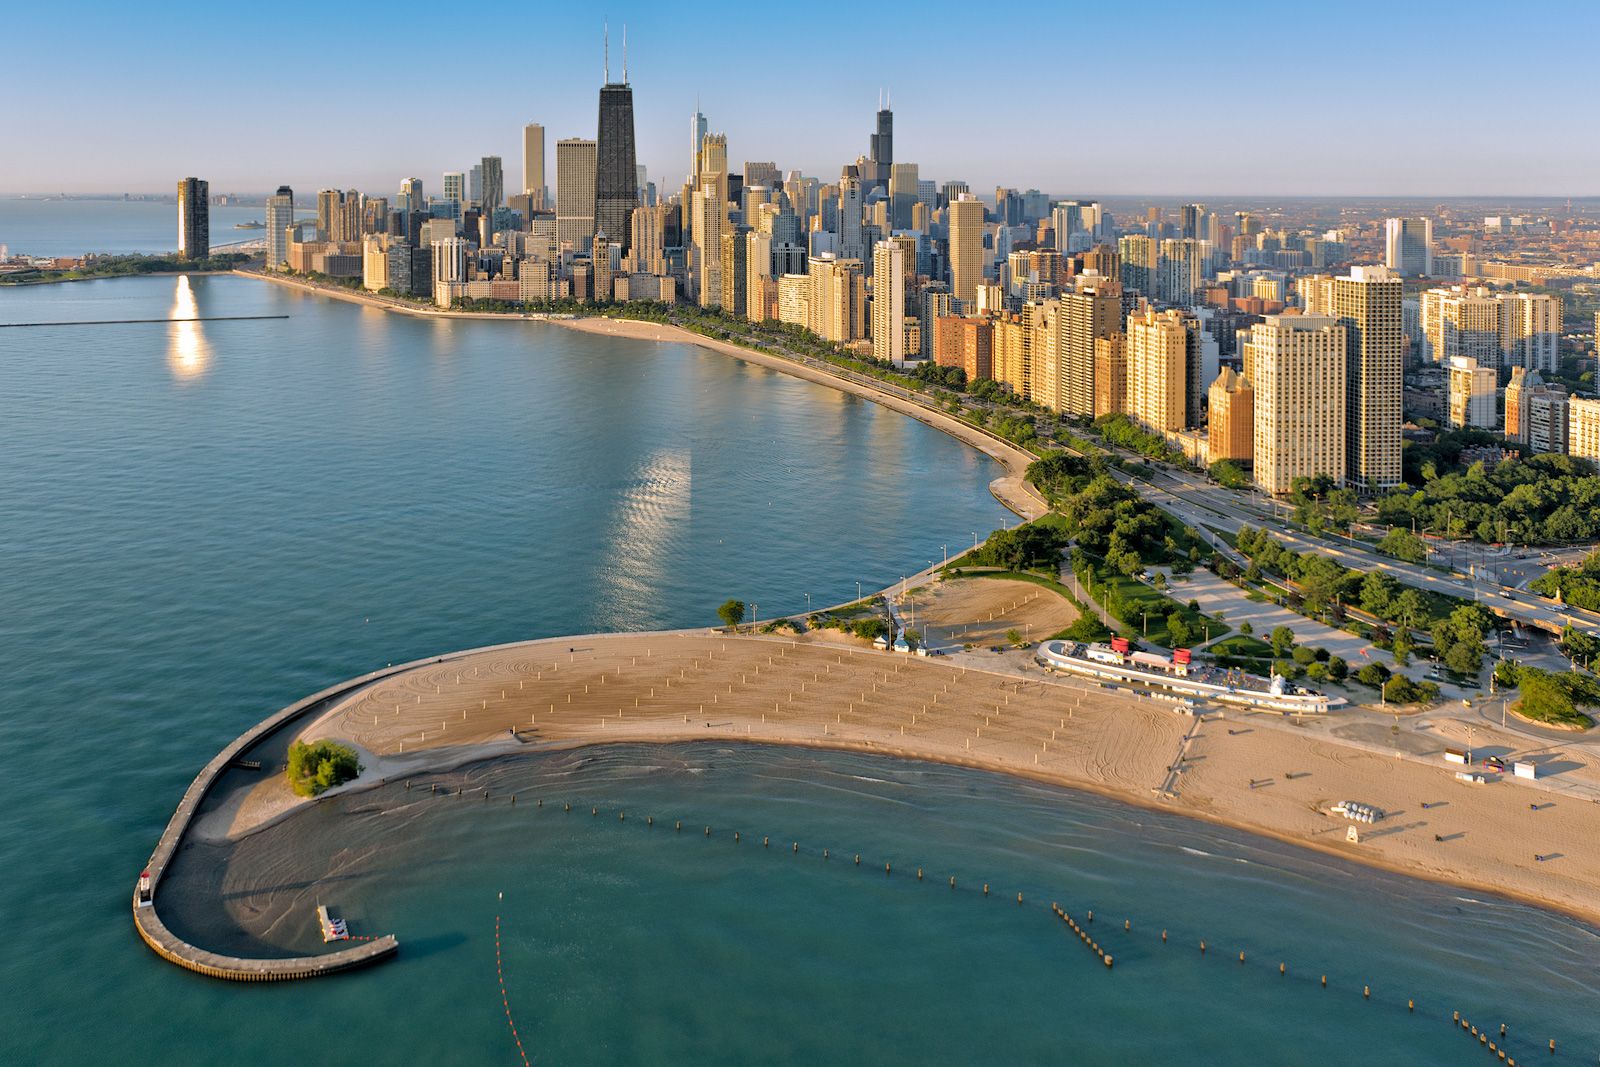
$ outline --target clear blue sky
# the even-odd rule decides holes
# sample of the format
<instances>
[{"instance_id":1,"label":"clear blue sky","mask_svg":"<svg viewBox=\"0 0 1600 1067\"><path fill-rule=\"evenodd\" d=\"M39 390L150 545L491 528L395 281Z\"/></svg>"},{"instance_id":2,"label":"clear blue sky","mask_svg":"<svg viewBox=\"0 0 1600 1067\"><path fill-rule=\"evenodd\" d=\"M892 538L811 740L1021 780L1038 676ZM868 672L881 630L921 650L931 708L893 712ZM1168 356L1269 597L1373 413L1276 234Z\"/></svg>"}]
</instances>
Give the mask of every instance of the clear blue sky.
<instances>
[{"instance_id":1,"label":"clear blue sky","mask_svg":"<svg viewBox=\"0 0 1600 1067\"><path fill-rule=\"evenodd\" d=\"M828 178L865 150L880 86L893 90L897 159L921 163L923 178L960 179L985 192L998 183L1064 194L1590 195L1600 193L1600 115L1592 80L1600 1L1363 0L1258 5L1048 0L1032 6L929 2L894 4L613 3L389 2L221 4L182 0L152 6L108 0L9 5L5 17L8 101L0 110L0 192L170 191L179 176L208 177L215 192L336 186L388 194L413 173L437 193L442 170L464 170L486 153L505 157L508 189L521 184L520 125L541 120L555 139L595 134L603 17L611 19L613 73L621 71L621 25L627 23L639 156L657 183L679 183L689 167L689 118L698 94L713 130L727 133L732 161L767 160Z\"/></svg>"}]
</instances>

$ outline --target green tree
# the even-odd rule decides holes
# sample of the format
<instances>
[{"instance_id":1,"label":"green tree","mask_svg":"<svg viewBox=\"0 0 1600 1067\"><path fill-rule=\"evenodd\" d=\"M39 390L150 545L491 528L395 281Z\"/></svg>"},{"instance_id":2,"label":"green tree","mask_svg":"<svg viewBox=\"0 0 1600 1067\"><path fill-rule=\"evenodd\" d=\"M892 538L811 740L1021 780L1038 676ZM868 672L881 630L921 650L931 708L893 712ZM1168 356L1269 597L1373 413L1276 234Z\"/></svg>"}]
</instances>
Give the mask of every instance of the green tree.
<instances>
[{"instance_id":1,"label":"green tree","mask_svg":"<svg viewBox=\"0 0 1600 1067\"><path fill-rule=\"evenodd\" d=\"M1359 596L1359 603L1362 610L1380 619L1389 619L1394 606L1394 599L1399 587L1396 581L1381 572L1375 571L1368 573L1362 580Z\"/></svg>"},{"instance_id":2,"label":"green tree","mask_svg":"<svg viewBox=\"0 0 1600 1067\"><path fill-rule=\"evenodd\" d=\"M1392 644L1392 653L1397 664L1403 666L1408 664L1414 648L1410 633L1407 629L1401 628L1396 632Z\"/></svg>"},{"instance_id":3,"label":"green tree","mask_svg":"<svg viewBox=\"0 0 1600 1067\"><path fill-rule=\"evenodd\" d=\"M303 796L316 796L327 790L357 777L363 769L353 747L325 739L308 744L297 740L290 745L286 763L286 777L294 792Z\"/></svg>"},{"instance_id":4,"label":"green tree","mask_svg":"<svg viewBox=\"0 0 1600 1067\"><path fill-rule=\"evenodd\" d=\"M734 599L728 599L716 611L725 626L733 630L744 620L746 608L745 604L742 600Z\"/></svg>"},{"instance_id":5,"label":"green tree","mask_svg":"<svg viewBox=\"0 0 1600 1067\"><path fill-rule=\"evenodd\" d=\"M1188 645L1193 636L1191 625L1183 612L1175 610L1168 614L1166 621L1168 631L1173 647L1183 647Z\"/></svg>"},{"instance_id":6,"label":"green tree","mask_svg":"<svg viewBox=\"0 0 1600 1067\"><path fill-rule=\"evenodd\" d=\"M1287 626L1278 626L1272 630L1269 636L1269 642L1276 657L1286 656L1295 643L1295 633Z\"/></svg>"},{"instance_id":7,"label":"green tree","mask_svg":"<svg viewBox=\"0 0 1600 1067\"><path fill-rule=\"evenodd\" d=\"M1413 563L1424 563L1427 558L1427 546L1423 539L1404 528L1394 527L1388 531L1376 546L1378 551L1394 558Z\"/></svg>"},{"instance_id":8,"label":"green tree","mask_svg":"<svg viewBox=\"0 0 1600 1067\"><path fill-rule=\"evenodd\" d=\"M1429 617L1426 601L1420 591L1407 586L1394 599L1391 609L1391 618L1402 627L1416 629L1422 627Z\"/></svg>"},{"instance_id":9,"label":"green tree","mask_svg":"<svg viewBox=\"0 0 1600 1067\"><path fill-rule=\"evenodd\" d=\"M1248 488L1251 484L1248 476L1241 465L1231 460L1221 460L1211 465L1207 471L1210 477L1226 488L1242 490Z\"/></svg>"}]
</instances>

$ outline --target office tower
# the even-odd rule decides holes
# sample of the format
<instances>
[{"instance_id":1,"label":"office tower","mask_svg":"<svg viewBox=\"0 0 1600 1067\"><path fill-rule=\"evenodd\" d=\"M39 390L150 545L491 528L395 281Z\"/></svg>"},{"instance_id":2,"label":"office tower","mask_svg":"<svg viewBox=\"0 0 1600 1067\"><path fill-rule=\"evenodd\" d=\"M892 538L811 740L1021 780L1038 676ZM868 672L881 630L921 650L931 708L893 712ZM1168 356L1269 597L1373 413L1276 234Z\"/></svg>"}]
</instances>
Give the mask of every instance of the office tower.
<instances>
[{"instance_id":1,"label":"office tower","mask_svg":"<svg viewBox=\"0 0 1600 1067\"><path fill-rule=\"evenodd\" d=\"M728 199L728 159L726 134L705 134L701 141L701 148L697 162L696 175L698 185L702 187L709 185L717 188L719 199L725 203Z\"/></svg>"},{"instance_id":2,"label":"office tower","mask_svg":"<svg viewBox=\"0 0 1600 1067\"><path fill-rule=\"evenodd\" d=\"M597 160L596 141L588 139L572 138L558 141L556 147L557 186L556 199L557 236L559 244L581 254L590 251L596 226L596 173Z\"/></svg>"},{"instance_id":3,"label":"office tower","mask_svg":"<svg viewBox=\"0 0 1600 1067\"><path fill-rule=\"evenodd\" d=\"M1347 468L1346 421L1347 348L1351 347L1347 328L1327 315L1272 315L1252 327L1244 344L1250 383L1254 389L1253 426L1254 479L1257 486L1272 494L1290 493L1295 479L1326 475L1337 484L1345 481Z\"/></svg>"},{"instance_id":4,"label":"office tower","mask_svg":"<svg viewBox=\"0 0 1600 1067\"><path fill-rule=\"evenodd\" d=\"M700 172L700 156L704 139L708 131L708 123L705 115L699 112L698 105L691 119L691 163L690 172L691 178L698 176Z\"/></svg>"},{"instance_id":5,"label":"office tower","mask_svg":"<svg viewBox=\"0 0 1600 1067\"><path fill-rule=\"evenodd\" d=\"M638 201L639 185L636 162L632 89L627 79L626 60L624 60L623 80L619 83L609 81L609 70L606 83L600 90L597 148L596 199L596 226L613 240L622 242L625 253L630 236L629 218Z\"/></svg>"},{"instance_id":6,"label":"office tower","mask_svg":"<svg viewBox=\"0 0 1600 1067\"><path fill-rule=\"evenodd\" d=\"M341 194L336 192L337 204L334 215L335 229L333 240L348 244L359 244L362 234L363 208L363 195L357 190L351 189Z\"/></svg>"},{"instance_id":7,"label":"office tower","mask_svg":"<svg viewBox=\"0 0 1600 1067\"><path fill-rule=\"evenodd\" d=\"M1095 274L1085 274L1079 278L1073 291L1063 293L1060 298L1059 335L1057 357L1061 380L1057 388L1061 412L1077 416L1093 416L1095 412L1096 385L1095 380L1097 340L1118 334L1123 321L1121 284L1115 280Z\"/></svg>"},{"instance_id":8,"label":"office tower","mask_svg":"<svg viewBox=\"0 0 1600 1067\"><path fill-rule=\"evenodd\" d=\"M1431 276L1433 272L1432 257L1432 221L1426 218L1390 218L1385 220L1385 266L1401 277Z\"/></svg>"},{"instance_id":9,"label":"office tower","mask_svg":"<svg viewBox=\"0 0 1600 1067\"><path fill-rule=\"evenodd\" d=\"M755 186L762 186L772 190L778 189L782 183L782 178L781 174L772 161L745 161L744 166L744 179L746 187Z\"/></svg>"},{"instance_id":10,"label":"office tower","mask_svg":"<svg viewBox=\"0 0 1600 1067\"><path fill-rule=\"evenodd\" d=\"M397 207L401 210L408 213L419 213L423 211L425 203L423 180L415 177L402 180L397 199Z\"/></svg>"},{"instance_id":11,"label":"office tower","mask_svg":"<svg viewBox=\"0 0 1600 1067\"><path fill-rule=\"evenodd\" d=\"M1572 397L1568 400L1567 451L1570 456L1592 460L1600 460L1600 399Z\"/></svg>"},{"instance_id":12,"label":"office tower","mask_svg":"<svg viewBox=\"0 0 1600 1067\"><path fill-rule=\"evenodd\" d=\"M722 233L717 253L720 257L720 278L722 290L719 305L730 314L737 316L745 313L747 307L748 281L748 237L751 231L746 226L737 226Z\"/></svg>"},{"instance_id":13,"label":"office tower","mask_svg":"<svg viewBox=\"0 0 1600 1067\"><path fill-rule=\"evenodd\" d=\"M690 264L694 293L701 307L719 307L722 294L721 265L722 234L726 224L726 208L715 184L697 189L692 198Z\"/></svg>"},{"instance_id":14,"label":"office tower","mask_svg":"<svg viewBox=\"0 0 1600 1067\"><path fill-rule=\"evenodd\" d=\"M287 260L288 231L294 224L294 201L291 187L283 185L278 187L276 193L268 198L266 205L266 226L265 237L266 253L265 266L270 270L279 269Z\"/></svg>"},{"instance_id":15,"label":"office tower","mask_svg":"<svg viewBox=\"0 0 1600 1067\"><path fill-rule=\"evenodd\" d=\"M524 194L534 197L535 207L543 209L545 205L545 130L541 123L528 123L523 130L522 157Z\"/></svg>"},{"instance_id":16,"label":"office tower","mask_svg":"<svg viewBox=\"0 0 1600 1067\"><path fill-rule=\"evenodd\" d=\"M1180 238L1187 239L1206 239L1209 235L1202 232L1207 211L1204 204L1185 204L1180 210Z\"/></svg>"},{"instance_id":17,"label":"office tower","mask_svg":"<svg viewBox=\"0 0 1600 1067\"><path fill-rule=\"evenodd\" d=\"M1207 463L1214 463L1222 460L1247 461L1252 459L1254 446L1253 429L1254 390L1248 379L1235 373L1231 367L1224 367L1208 389Z\"/></svg>"},{"instance_id":18,"label":"office tower","mask_svg":"<svg viewBox=\"0 0 1600 1067\"><path fill-rule=\"evenodd\" d=\"M1113 414L1127 414L1130 410L1126 335L1121 332L1095 339L1094 402L1093 417L1098 418Z\"/></svg>"},{"instance_id":19,"label":"office tower","mask_svg":"<svg viewBox=\"0 0 1600 1067\"><path fill-rule=\"evenodd\" d=\"M904 321L905 307L906 256L903 244L890 240L880 240L874 247L874 261L871 308L871 336L874 358L899 366L906 362Z\"/></svg>"},{"instance_id":20,"label":"office tower","mask_svg":"<svg viewBox=\"0 0 1600 1067\"><path fill-rule=\"evenodd\" d=\"M459 204L465 201L465 175L461 172L444 172L442 180L442 196L445 201L453 202Z\"/></svg>"},{"instance_id":21,"label":"office tower","mask_svg":"<svg viewBox=\"0 0 1600 1067\"><path fill-rule=\"evenodd\" d=\"M876 112L874 133L870 136L869 158L879 169L880 173L886 172L893 163L893 114L889 107L880 101L880 109Z\"/></svg>"},{"instance_id":22,"label":"office tower","mask_svg":"<svg viewBox=\"0 0 1600 1067\"><path fill-rule=\"evenodd\" d=\"M1156 293L1157 261L1157 243L1146 235L1129 235L1119 238L1117 253L1121 263L1121 279L1124 289L1148 297L1154 297Z\"/></svg>"},{"instance_id":23,"label":"office tower","mask_svg":"<svg viewBox=\"0 0 1600 1067\"><path fill-rule=\"evenodd\" d=\"M809 260L810 293L808 302L809 330L820 337L841 344L846 344L866 336L865 304L866 300L863 264L860 260L835 258L831 253Z\"/></svg>"},{"instance_id":24,"label":"office tower","mask_svg":"<svg viewBox=\"0 0 1600 1067\"><path fill-rule=\"evenodd\" d=\"M1161 433L1173 433L1186 428L1189 330L1180 311L1173 310L1158 312L1148 308L1141 314L1130 315L1126 323L1130 415L1149 429Z\"/></svg>"},{"instance_id":25,"label":"office tower","mask_svg":"<svg viewBox=\"0 0 1600 1067\"><path fill-rule=\"evenodd\" d=\"M615 290L614 279L620 271L621 261L621 249L617 241L597 232L592 242L590 258L592 273L594 299L598 302L610 302L613 298Z\"/></svg>"},{"instance_id":26,"label":"office tower","mask_svg":"<svg viewBox=\"0 0 1600 1067\"><path fill-rule=\"evenodd\" d=\"M468 184L467 203L474 208L481 208L483 204L484 180L484 169L482 163L472 165L468 173Z\"/></svg>"},{"instance_id":27,"label":"office tower","mask_svg":"<svg viewBox=\"0 0 1600 1067\"><path fill-rule=\"evenodd\" d=\"M917 203L919 182L919 169L916 163L896 163L889 167L890 224L893 230L906 230L912 228L912 208Z\"/></svg>"},{"instance_id":28,"label":"office tower","mask_svg":"<svg viewBox=\"0 0 1600 1067\"><path fill-rule=\"evenodd\" d=\"M1402 280L1383 266L1356 266L1348 276L1332 279L1332 303L1335 319L1346 328L1348 347L1346 382L1347 412L1345 441L1348 452L1344 476L1358 488L1369 493L1401 484L1401 439L1403 372L1407 347L1402 324ZM1260 380L1252 374L1252 381L1260 390Z\"/></svg>"},{"instance_id":29,"label":"office tower","mask_svg":"<svg viewBox=\"0 0 1600 1067\"><path fill-rule=\"evenodd\" d=\"M1451 358L1448 364L1448 419L1451 426L1459 428L1467 427L1493 429L1498 425L1496 410L1496 392L1497 376L1494 368L1481 366L1472 359L1460 356Z\"/></svg>"},{"instance_id":30,"label":"office tower","mask_svg":"<svg viewBox=\"0 0 1600 1067\"><path fill-rule=\"evenodd\" d=\"M984 279L984 207L982 202L969 193L964 193L949 204L949 254L952 296L965 308L976 305L978 289Z\"/></svg>"},{"instance_id":31,"label":"office tower","mask_svg":"<svg viewBox=\"0 0 1600 1067\"><path fill-rule=\"evenodd\" d=\"M363 237L369 234L381 234L387 232L389 220L389 210L387 198L381 197L363 197L361 204L361 233Z\"/></svg>"},{"instance_id":32,"label":"office tower","mask_svg":"<svg viewBox=\"0 0 1600 1067\"><path fill-rule=\"evenodd\" d=\"M207 181L190 177L178 181L178 251L180 259L189 260L204 259L210 255L209 231L209 186Z\"/></svg>"}]
</instances>

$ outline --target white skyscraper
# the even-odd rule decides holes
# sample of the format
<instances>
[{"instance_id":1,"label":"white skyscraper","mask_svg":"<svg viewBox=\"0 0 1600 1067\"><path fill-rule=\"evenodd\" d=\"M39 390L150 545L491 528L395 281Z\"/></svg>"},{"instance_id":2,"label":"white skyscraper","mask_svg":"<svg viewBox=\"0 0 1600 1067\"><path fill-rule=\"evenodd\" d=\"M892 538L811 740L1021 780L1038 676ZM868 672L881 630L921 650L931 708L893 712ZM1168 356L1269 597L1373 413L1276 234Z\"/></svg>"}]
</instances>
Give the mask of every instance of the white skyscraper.
<instances>
[{"instance_id":1,"label":"white skyscraper","mask_svg":"<svg viewBox=\"0 0 1600 1067\"><path fill-rule=\"evenodd\" d=\"M898 365L905 363L905 251L902 244L893 240L880 240L874 246L871 313L871 336L874 358Z\"/></svg>"},{"instance_id":2,"label":"white skyscraper","mask_svg":"<svg viewBox=\"0 0 1600 1067\"><path fill-rule=\"evenodd\" d=\"M465 199L465 175L461 172L447 172L443 174L442 189L442 195L445 200L460 203Z\"/></svg>"},{"instance_id":3,"label":"white skyscraper","mask_svg":"<svg viewBox=\"0 0 1600 1067\"><path fill-rule=\"evenodd\" d=\"M559 140L556 145L557 180L556 207L558 243L570 246L575 252L588 253L595 231L597 146L595 139L574 139Z\"/></svg>"},{"instance_id":4,"label":"white skyscraper","mask_svg":"<svg viewBox=\"0 0 1600 1067\"><path fill-rule=\"evenodd\" d=\"M1431 276L1433 271L1432 262L1432 231L1431 220L1424 218L1390 218L1385 220L1385 266L1403 277Z\"/></svg>"}]
</instances>

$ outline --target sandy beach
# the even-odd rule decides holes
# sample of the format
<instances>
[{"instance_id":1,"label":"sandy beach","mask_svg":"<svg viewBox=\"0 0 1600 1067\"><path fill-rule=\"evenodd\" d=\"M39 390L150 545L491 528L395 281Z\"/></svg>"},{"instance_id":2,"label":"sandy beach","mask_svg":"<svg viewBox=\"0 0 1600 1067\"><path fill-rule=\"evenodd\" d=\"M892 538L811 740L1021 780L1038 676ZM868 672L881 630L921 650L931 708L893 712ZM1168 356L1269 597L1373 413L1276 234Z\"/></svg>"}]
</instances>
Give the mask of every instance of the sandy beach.
<instances>
[{"instance_id":1,"label":"sandy beach","mask_svg":"<svg viewBox=\"0 0 1600 1067\"><path fill-rule=\"evenodd\" d=\"M1600 922L1600 863L1588 845L1600 827L1600 805L1532 789L1510 779L1476 786L1458 782L1452 765L1390 755L1269 715L1229 713L1192 718L1163 702L1049 675L1013 656L906 657L841 642L835 634L796 639L700 632L552 639L413 669L355 693L305 725L300 737L338 739L360 747L368 769L352 787L514 754L614 742L741 741L843 749L985 769L1084 790L1217 822L1399 872L1520 899ZM237 839L304 806L275 775L195 829L209 840ZM1358 826L1358 842L1346 840L1351 824L1327 809L1345 798L1376 805L1389 813L1379 824ZM1441 731L1438 750L1456 741Z\"/></svg>"}]
</instances>

